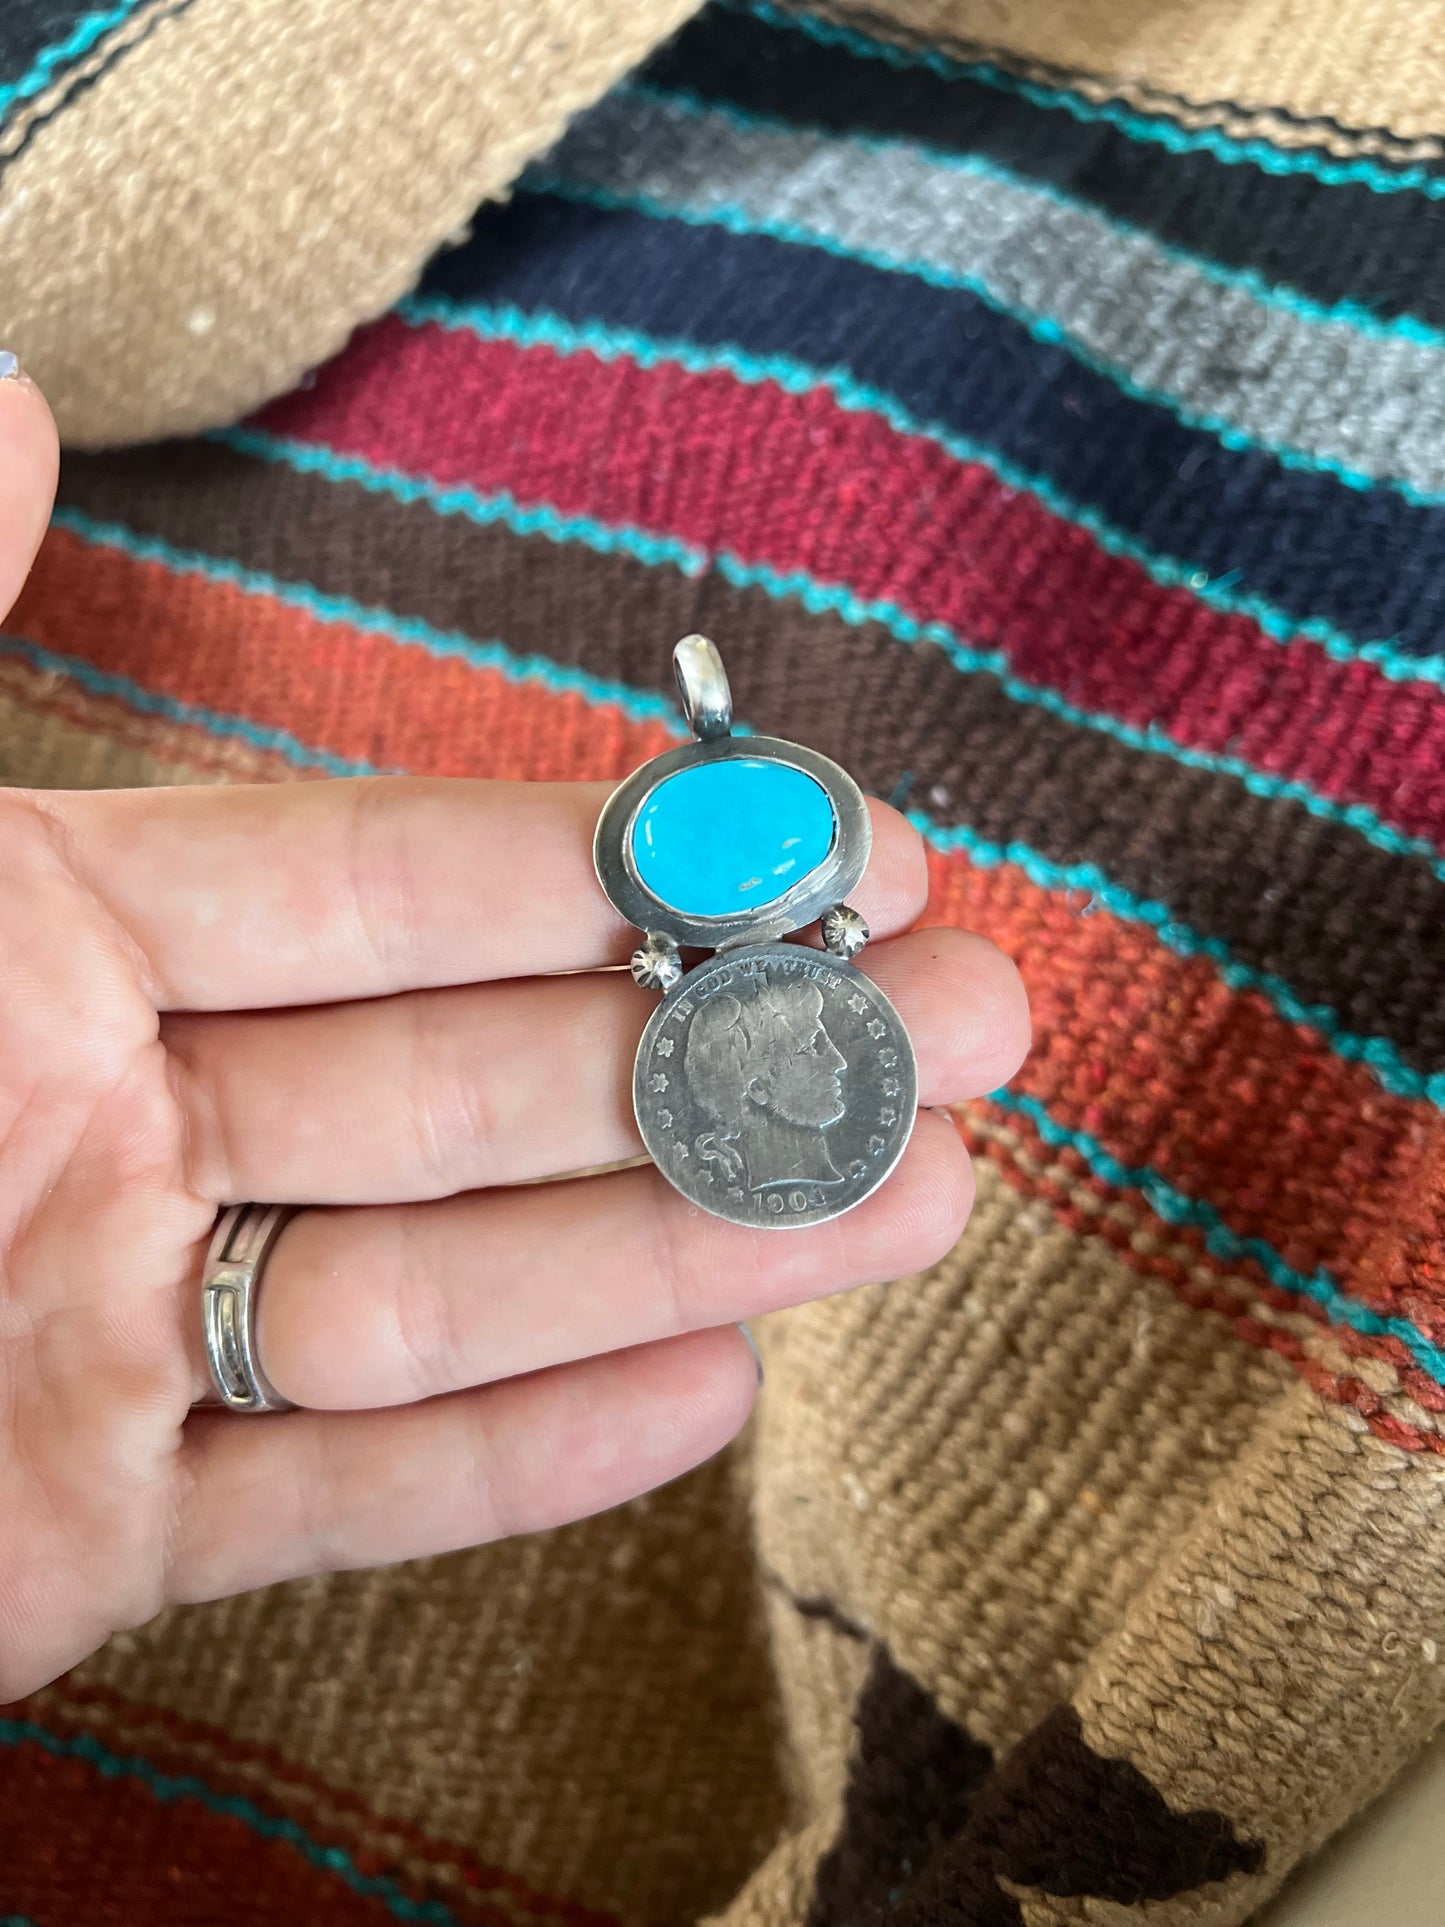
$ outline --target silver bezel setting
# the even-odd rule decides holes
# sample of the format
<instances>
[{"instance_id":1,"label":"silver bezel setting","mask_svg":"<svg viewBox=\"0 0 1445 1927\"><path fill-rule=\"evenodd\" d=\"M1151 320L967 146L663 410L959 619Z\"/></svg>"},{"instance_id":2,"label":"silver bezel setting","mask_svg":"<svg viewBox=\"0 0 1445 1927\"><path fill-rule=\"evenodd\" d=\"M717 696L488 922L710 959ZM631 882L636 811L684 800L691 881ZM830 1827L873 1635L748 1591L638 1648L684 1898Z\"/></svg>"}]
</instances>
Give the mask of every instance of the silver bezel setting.
<instances>
[{"instance_id":1,"label":"silver bezel setting","mask_svg":"<svg viewBox=\"0 0 1445 1927\"><path fill-rule=\"evenodd\" d=\"M871 850L871 817L862 791L837 763L803 746L767 736L724 737L686 743L649 761L620 784L603 808L594 837L594 864L604 893L627 922L644 931L663 933L685 948L718 949L740 941L763 943L812 924L826 910L844 900L863 876ZM828 856L785 894L758 908L724 916L690 916L657 897L640 879L633 856L633 834L640 811L657 787L680 771L701 764L728 760L764 760L791 767L814 779L826 792L834 811L835 835Z\"/></svg>"}]
</instances>

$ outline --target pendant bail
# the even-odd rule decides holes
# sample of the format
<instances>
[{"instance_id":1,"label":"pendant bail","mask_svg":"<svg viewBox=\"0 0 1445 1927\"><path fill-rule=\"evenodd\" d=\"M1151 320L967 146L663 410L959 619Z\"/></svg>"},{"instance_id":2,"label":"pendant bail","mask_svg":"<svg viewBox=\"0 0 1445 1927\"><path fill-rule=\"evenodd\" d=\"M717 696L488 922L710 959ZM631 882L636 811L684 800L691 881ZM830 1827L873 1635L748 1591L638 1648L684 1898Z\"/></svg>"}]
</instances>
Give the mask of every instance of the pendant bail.
<instances>
[{"instance_id":1,"label":"pendant bail","mask_svg":"<svg viewBox=\"0 0 1445 1927\"><path fill-rule=\"evenodd\" d=\"M680 640L673 650L674 668L687 725L699 742L710 742L730 737L733 711L730 687L719 651L709 638L693 633Z\"/></svg>"}]
</instances>

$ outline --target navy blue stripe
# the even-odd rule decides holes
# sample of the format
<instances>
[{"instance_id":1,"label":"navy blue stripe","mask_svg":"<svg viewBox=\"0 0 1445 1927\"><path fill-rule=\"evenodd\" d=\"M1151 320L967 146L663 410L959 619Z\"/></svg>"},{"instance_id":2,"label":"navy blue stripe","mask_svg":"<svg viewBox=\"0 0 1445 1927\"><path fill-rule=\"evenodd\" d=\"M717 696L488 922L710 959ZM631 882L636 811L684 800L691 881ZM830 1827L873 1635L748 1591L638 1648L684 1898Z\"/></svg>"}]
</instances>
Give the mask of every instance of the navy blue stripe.
<instances>
[{"instance_id":1,"label":"navy blue stripe","mask_svg":"<svg viewBox=\"0 0 1445 1927\"><path fill-rule=\"evenodd\" d=\"M13 106L41 92L70 65L134 12L140 0L0 0L0 119Z\"/></svg>"},{"instance_id":2,"label":"navy blue stripe","mask_svg":"<svg viewBox=\"0 0 1445 1927\"><path fill-rule=\"evenodd\" d=\"M546 194L518 193L510 204L481 211L468 244L436 258L423 283L425 293L551 310L578 324L589 320L838 369L893 396L916 417L992 448L1153 551L1265 598L1298 620L1321 619L1362 642L1389 636L1404 653L1426 656L1445 647L1445 510L1414 507L1389 490L1356 490L1330 476L1286 469L1263 452L1231 451L1157 406L1127 398L1108 381L970 295L792 243L637 213L582 206Z\"/></svg>"},{"instance_id":3,"label":"navy blue stripe","mask_svg":"<svg viewBox=\"0 0 1445 1927\"><path fill-rule=\"evenodd\" d=\"M1328 305L1351 302L1383 318L1409 314L1445 326L1445 205L1416 193L1380 194L1364 183L1326 186L1304 174L1278 175L1226 163L1206 152L1179 154L1138 142L1109 124L1090 124L963 76L946 77L924 66L898 68L714 6L695 18L649 62L643 73L659 84L829 131L893 136L987 157L1023 176L1056 186L1116 217L1147 229L1166 242L1290 288Z\"/></svg>"},{"instance_id":4,"label":"navy blue stripe","mask_svg":"<svg viewBox=\"0 0 1445 1927\"><path fill-rule=\"evenodd\" d=\"M64 42L84 15L94 10L89 0L8 0L0 9L0 83L15 83L24 77L45 49L58 42Z\"/></svg>"}]
</instances>

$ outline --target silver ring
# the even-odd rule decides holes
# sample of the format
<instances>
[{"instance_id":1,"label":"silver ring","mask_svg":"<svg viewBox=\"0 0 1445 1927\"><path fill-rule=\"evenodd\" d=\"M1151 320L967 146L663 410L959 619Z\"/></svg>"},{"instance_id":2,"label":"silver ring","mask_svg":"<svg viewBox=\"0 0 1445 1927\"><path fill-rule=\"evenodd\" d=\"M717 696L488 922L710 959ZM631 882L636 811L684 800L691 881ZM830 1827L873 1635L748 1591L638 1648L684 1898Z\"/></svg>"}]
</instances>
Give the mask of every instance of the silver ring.
<instances>
[{"instance_id":1,"label":"silver ring","mask_svg":"<svg viewBox=\"0 0 1445 1927\"><path fill-rule=\"evenodd\" d=\"M243 1204L227 1208L217 1223L206 1256L202 1282L202 1321L207 1364L216 1400L235 1412L257 1413L295 1409L269 1382L260 1364L255 1339L256 1307L265 1266L283 1229L295 1213L292 1207Z\"/></svg>"}]
</instances>

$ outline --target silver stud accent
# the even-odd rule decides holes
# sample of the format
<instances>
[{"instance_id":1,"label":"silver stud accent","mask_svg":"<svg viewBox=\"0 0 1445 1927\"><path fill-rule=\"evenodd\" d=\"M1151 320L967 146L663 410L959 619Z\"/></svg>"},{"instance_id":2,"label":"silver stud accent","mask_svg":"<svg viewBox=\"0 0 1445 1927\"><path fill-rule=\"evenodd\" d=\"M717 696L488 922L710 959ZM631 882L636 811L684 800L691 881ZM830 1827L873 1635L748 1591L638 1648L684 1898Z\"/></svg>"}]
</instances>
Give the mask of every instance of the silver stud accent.
<instances>
[{"instance_id":1,"label":"silver stud accent","mask_svg":"<svg viewBox=\"0 0 1445 1927\"><path fill-rule=\"evenodd\" d=\"M869 941L870 933L867 923L859 913L846 904L838 904L826 911L821 919L820 926L824 944L830 953L846 962L858 954Z\"/></svg>"},{"instance_id":2,"label":"silver stud accent","mask_svg":"<svg viewBox=\"0 0 1445 1927\"><path fill-rule=\"evenodd\" d=\"M668 936L649 932L644 942L631 956L631 971L635 982L643 989L669 991L681 980L683 969L677 945Z\"/></svg>"}]
</instances>

